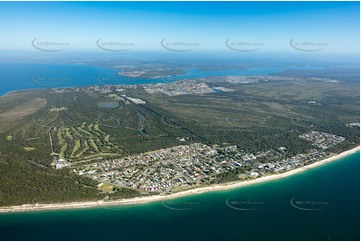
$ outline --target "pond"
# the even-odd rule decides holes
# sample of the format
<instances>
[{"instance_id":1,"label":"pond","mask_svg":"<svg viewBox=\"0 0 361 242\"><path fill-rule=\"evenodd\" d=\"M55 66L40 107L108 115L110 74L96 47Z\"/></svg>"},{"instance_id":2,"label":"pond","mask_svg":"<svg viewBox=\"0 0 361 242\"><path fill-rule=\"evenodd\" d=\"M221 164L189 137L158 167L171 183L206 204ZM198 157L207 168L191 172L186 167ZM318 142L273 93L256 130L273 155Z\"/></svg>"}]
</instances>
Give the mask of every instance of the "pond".
<instances>
[{"instance_id":1,"label":"pond","mask_svg":"<svg viewBox=\"0 0 361 242\"><path fill-rule=\"evenodd\" d=\"M106 102L102 103L99 103L98 106L102 108L114 108L119 106L119 103L117 102Z\"/></svg>"}]
</instances>

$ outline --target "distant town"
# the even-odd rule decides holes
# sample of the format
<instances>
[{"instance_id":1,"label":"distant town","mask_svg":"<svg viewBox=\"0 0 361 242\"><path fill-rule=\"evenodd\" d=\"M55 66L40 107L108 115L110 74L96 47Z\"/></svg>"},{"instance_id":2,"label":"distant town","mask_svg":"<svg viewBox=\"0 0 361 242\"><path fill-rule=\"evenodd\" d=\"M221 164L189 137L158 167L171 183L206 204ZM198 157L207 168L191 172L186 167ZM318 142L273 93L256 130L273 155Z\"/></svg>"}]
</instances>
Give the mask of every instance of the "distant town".
<instances>
[{"instance_id":1,"label":"distant town","mask_svg":"<svg viewBox=\"0 0 361 242\"><path fill-rule=\"evenodd\" d=\"M262 82L281 81L290 81L299 84L305 81L312 83L336 83L340 81L326 78L303 78L297 77L275 76L219 76L215 77L196 78L183 80L172 82L162 82L150 84L133 85L129 84L125 84L111 85L103 84L99 86L89 87L87 89L103 94L117 92L121 92L125 89L132 89L141 88L150 93L158 93L170 96L193 94L201 94L223 92L230 92L234 89L220 86L210 87L210 84L218 83L243 84L253 84ZM316 101L310 101L310 104L316 104ZM61 92L61 90L57 90L57 92Z\"/></svg>"}]
</instances>

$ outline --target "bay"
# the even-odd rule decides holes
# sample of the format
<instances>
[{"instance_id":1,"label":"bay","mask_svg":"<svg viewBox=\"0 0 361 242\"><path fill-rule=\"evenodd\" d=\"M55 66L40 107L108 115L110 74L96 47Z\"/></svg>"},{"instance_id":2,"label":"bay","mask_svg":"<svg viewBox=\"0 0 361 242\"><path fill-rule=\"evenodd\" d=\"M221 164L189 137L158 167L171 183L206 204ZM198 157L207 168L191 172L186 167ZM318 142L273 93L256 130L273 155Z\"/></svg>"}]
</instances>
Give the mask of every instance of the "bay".
<instances>
[{"instance_id":1,"label":"bay","mask_svg":"<svg viewBox=\"0 0 361 242\"><path fill-rule=\"evenodd\" d=\"M33 63L0 63L0 96L13 91L21 90L45 88L58 88L103 85L125 84L130 85L169 82L190 78L198 78L210 76L246 75L264 75L281 71L281 68L256 68L240 70L220 70L214 71L210 70L204 71L193 69L184 74L169 77L151 78L132 78L118 75L119 70L108 68L78 64L55 64Z\"/></svg>"}]
</instances>

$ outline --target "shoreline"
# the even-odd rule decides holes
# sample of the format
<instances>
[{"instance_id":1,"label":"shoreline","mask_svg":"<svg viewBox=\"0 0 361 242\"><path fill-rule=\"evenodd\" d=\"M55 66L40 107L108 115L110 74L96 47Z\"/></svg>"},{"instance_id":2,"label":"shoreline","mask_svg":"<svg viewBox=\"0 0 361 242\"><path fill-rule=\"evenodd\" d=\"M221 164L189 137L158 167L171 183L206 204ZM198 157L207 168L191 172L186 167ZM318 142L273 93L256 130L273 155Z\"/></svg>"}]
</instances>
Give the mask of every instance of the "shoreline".
<instances>
[{"instance_id":1,"label":"shoreline","mask_svg":"<svg viewBox=\"0 0 361 242\"><path fill-rule=\"evenodd\" d=\"M159 195L140 197L131 198L105 202L100 201L78 202L59 203L43 204L36 205L32 204L27 204L14 206L0 207L0 213L30 212L31 211L41 211L58 210L71 209L90 208L108 206L142 204L167 200L199 194L208 192L228 190L255 184L281 179L323 165L350 155L360 150L360 146L348 150L341 153L305 166L301 167L279 174L275 174L246 181L239 181L205 187L196 188L167 195Z\"/></svg>"},{"instance_id":2,"label":"shoreline","mask_svg":"<svg viewBox=\"0 0 361 242\"><path fill-rule=\"evenodd\" d=\"M2 95L0 95L0 97L4 97L13 93L24 91L31 90L33 89L18 89L20 90L15 90L9 91Z\"/></svg>"}]
</instances>

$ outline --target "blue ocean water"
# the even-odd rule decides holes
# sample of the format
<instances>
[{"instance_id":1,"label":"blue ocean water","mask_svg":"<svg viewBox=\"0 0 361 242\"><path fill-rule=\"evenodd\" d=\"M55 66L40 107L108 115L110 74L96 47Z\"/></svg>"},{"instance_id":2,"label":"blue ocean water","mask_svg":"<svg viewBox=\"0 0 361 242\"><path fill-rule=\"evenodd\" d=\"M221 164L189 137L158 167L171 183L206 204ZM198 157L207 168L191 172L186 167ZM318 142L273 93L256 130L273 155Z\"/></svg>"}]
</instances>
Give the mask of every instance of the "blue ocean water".
<instances>
[{"instance_id":1,"label":"blue ocean water","mask_svg":"<svg viewBox=\"0 0 361 242\"><path fill-rule=\"evenodd\" d=\"M360 240L360 153L358 152L349 156L305 172L274 181L226 191L213 192L181 198L169 201L138 205L103 207L73 210L19 213L15 214L0 214L0 240L7 240Z\"/></svg>"},{"instance_id":2,"label":"blue ocean water","mask_svg":"<svg viewBox=\"0 0 361 242\"><path fill-rule=\"evenodd\" d=\"M88 86L106 84L143 84L163 82L170 82L188 78L196 78L208 76L243 75L264 75L282 70L279 68L257 68L242 70L232 70L210 71L190 70L184 74L166 78L131 78L118 75L119 71L115 69L77 64L52 64L30 63L0 63L0 96L15 90L46 88Z\"/></svg>"},{"instance_id":3,"label":"blue ocean water","mask_svg":"<svg viewBox=\"0 0 361 242\"><path fill-rule=\"evenodd\" d=\"M8 92L17 90L42 88L63 87L98 85L97 78L98 75L115 76L117 71L105 68L81 65L51 64L20 63L2 63L0 66L0 95L4 95Z\"/></svg>"}]
</instances>

